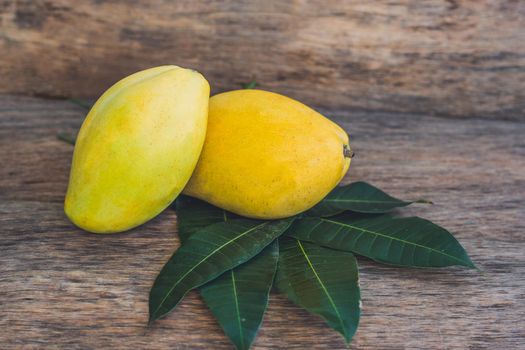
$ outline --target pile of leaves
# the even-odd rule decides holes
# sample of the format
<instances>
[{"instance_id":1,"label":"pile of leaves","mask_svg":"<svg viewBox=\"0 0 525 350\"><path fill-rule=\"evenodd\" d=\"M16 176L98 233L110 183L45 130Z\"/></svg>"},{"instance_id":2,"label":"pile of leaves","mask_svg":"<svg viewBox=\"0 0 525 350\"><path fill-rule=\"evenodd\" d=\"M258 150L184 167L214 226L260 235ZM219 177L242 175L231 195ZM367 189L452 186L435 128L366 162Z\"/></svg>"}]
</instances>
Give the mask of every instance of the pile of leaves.
<instances>
[{"instance_id":1,"label":"pile of leaves","mask_svg":"<svg viewBox=\"0 0 525 350\"><path fill-rule=\"evenodd\" d=\"M380 263L405 267L442 267L456 265L475 268L464 249L449 231L427 220L417 217L394 217L386 213L394 209L407 206L414 202L399 200L364 182L358 182L338 187L317 205L306 213L282 220L267 221L247 219L193 198L182 196L178 198L175 205L178 219L178 233L182 244L165 265L152 286L149 300L150 324L171 312L189 291L196 288L227 336L238 349L248 349L255 338L267 307L270 291L274 285L293 302L311 313L322 317L330 327L340 333L348 344L357 330L360 314L360 293L357 261L354 254L361 255ZM416 202L430 203L422 200Z\"/></svg>"}]
</instances>

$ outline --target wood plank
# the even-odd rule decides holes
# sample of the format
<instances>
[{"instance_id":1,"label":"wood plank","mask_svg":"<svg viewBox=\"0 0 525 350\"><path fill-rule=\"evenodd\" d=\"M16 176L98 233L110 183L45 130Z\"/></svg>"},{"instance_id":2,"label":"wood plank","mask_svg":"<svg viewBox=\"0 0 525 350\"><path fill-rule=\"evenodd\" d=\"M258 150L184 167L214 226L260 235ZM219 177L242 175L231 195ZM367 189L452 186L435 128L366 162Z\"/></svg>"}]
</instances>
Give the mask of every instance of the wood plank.
<instances>
[{"instance_id":1,"label":"wood plank","mask_svg":"<svg viewBox=\"0 0 525 350\"><path fill-rule=\"evenodd\" d=\"M525 147L523 143L525 124L517 122L475 119L464 120L382 113L350 113L342 111L333 116L352 135L352 145L357 155L344 182L366 180L401 198L425 197L436 202L434 206L418 206L402 212L424 216L450 229L465 247L483 273L455 268L428 270L385 267L364 259L359 259L363 300L361 325L351 347L358 349L398 349L402 348L435 349L518 349L525 341L525 266L524 249ZM84 111L69 102L10 96L0 96L0 282L0 343L3 349L52 348L228 349L230 345L196 293L191 293L172 314L147 330L147 299L150 286L161 267L178 245L175 211L169 209L152 221L128 233L104 236L85 233L73 227L64 216L62 208L72 147L56 139L58 130L74 130L80 125ZM319 319L297 308L275 292L271 298L270 307L254 349L345 349L343 340Z\"/></svg>"},{"instance_id":2,"label":"wood plank","mask_svg":"<svg viewBox=\"0 0 525 350\"><path fill-rule=\"evenodd\" d=\"M236 88L255 77L266 88L305 100L316 106L360 110L378 110L427 114L523 119L525 115L525 46L523 38L525 23L525 2L512 0L491 1L419 0L378 1L370 2L332 0L239 2L234 0L216 1L181 0L176 2L161 0L110 1L26 0L18 1L0 0L0 77L0 93L12 93L57 96L95 97L117 80L139 69L169 63L195 68L206 75L215 92Z\"/></svg>"}]
</instances>

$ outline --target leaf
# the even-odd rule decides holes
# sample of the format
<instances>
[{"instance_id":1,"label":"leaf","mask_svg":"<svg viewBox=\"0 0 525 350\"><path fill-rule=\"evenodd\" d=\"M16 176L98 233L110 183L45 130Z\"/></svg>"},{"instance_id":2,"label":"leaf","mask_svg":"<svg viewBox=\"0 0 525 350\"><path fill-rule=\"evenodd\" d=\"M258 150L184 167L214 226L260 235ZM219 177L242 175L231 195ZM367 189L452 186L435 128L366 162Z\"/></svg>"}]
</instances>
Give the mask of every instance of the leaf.
<instances>
[{"instance_id":1,"label":"leaf","mask_svg":"<svg viewBox=\"0 0 525 350\"><path fill-rule=\"evenodd\" d=\"M72 98L68 100L70 101L70 102L79 106L87 110L89 110L92 108L92 104L91 104L88 102L81 100Z\"/></svg>"},{"instance_id":2,"label":"leaf","mask_svg":"<svg viewBox=\"0 0 525 350\"><path fill-rule=\"evenodd\" d=\"M365 182L357 182L344 186L337 187L330 193L319 203L306 213L310 216L330 216L335 215L347 210L362 213L384 213L399 207L407 206L413 203L432 203L426 200L408 201L403 201L389 195L377 188Z\"/></svg>"},{"instance_id":3,"label":"leaf","mask_svg":"<svg viewBox=\"0 0 525 350\"><path fill-rule=\"evenodd\" d=\"M150 314L150 323L170 312L185 295L189 291L206 283L255 256L288 228L292 220L264 221L237 219L231 221L213 224L197 231L177 250L165 265L157 277L150 292L149 306Z\"/></svg>"},{"instance_id":4,"label":"leaf","mask_svg":"<svg viewBox=\"0 0 525 350\"><path fill-rule=\"evenodd\" d=\"M237 219L242 217L214 206L198 199L182 195L177 198L175 205L178 225L178 234L181 241L183 243L195 232L207 226L220 222L228 221L226 219Z\"/></svg>"},{"instance_id":5,"label":"leaf","mask_svg":"<svg viewBox=\"0 0 525 350\"><path fill-rule=\"evenodd\" d=\"M218 278L208 283L200 288L200 294L223 329L225 333L238 349L248 349L256 336L268 304L269 294L276 270L279 253L278 243L276 239L258 255L247 262L225 273Z\"/></svg>"},{"instance_id":6,"label":"leaf","mask_svg":"<svg viewBox=\"0 0 525 350\"><path fill-rule=\"evenodd\" d=\"M296 220L295 224L289 229L289 234L295 238L335 249L353 252L367 257L379 262L403 266L422 267L440 267L458 265L474 268L473 264L464 249L449 231L427 220L418 217L398 218L393 218L387 215L379 216L357 217L350 214L345 214L329 218L307 218Z\"/></svg>"},{"instance_id":7,"label":"leaf","mask_svg":"<svg viewBox=\"0 0 525 350\"><path fill-rule=\"evenodd\" d=\"M248 83L244 84L243 85L243 89L254 89L258 84L256 80L253 80Z\"/></svg>"},{"instance_id":8,"label":"leaf","mask_svg":"<svg viewBox=\"0 0 525 350\"><path fill-rule=\"evenodd\" d=\"M360 292L358 282L358 273L356 259L352 253L329 249L295 239L283 238L280 242L280 252L278 269L275 283L280 290L287 295L290 300L310 312L322 316L331 328L342 334L348 344L357 330L360 313Z\"/></svg>"},{"instance_id":9,"label":"leaf","mask_svg":"<svg viewBox=\"0 0 525 350\"><path fill-rule=\"evenodd\" d=\"M60 132L58 133L57 134L57 139L63 141L72 145L75 145L76 141L76 136L65 132Z\"/></svg>"},{"instance_id":10,"label":"leaf","mask_svg":"<svg viewBox=\"0 0 525 350\"><path fill-rule=\"evenodd\" d=\"M200 288L200 294L203 299L226 334L238 349L248 349L255 338L263 318L268 302L269 294L273 281L277 265L278 255L278 244L276 240L256 256L250 260L231 270L224 273L219 277L209 282ZM196 231L211 224L231 220L239 216L194 198L183 196L177 199L176 208L177 212L180 238L183 243Z\"/></svg>"}]
</instances>

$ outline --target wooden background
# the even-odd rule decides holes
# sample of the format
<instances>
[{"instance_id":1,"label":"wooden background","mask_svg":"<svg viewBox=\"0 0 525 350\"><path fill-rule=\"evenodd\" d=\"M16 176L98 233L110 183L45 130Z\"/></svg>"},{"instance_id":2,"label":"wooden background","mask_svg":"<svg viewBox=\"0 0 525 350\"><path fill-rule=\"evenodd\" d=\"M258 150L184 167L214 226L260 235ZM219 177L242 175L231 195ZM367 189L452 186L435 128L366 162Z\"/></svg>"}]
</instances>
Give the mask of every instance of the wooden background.
<instances>
[{"instance_id":1,"label":"wooden background","mask_svg":"<svg viewBox=\"0 0 525 350\"><path fill-rule=\"evenodd\" d=\"M123 76L143 68L169 63L198 69L208 78L215 92L235 88L254 77L267 89L285 93L319 107L418 113L452 116L471 116L525 120L525 0L414 0L344 1L338 0L250 1L228 0L197 1L191 0L110 0L0 0L0 93L29 94L54 97L96 97L111 84Z\"/></svg>"},{"instance_id":2,"label":"wooden background","mask_svg":"<svg viewBox=\"0 0 525 350\"><path fill-rule=\"evenodd\" d=\"M169 317L146 329L148 292L157 273L178 245L175 211L169 209L151 222L128 233L108 236L88 234L77 229L63 215L63 202L73 147L56 139L58 131L77 131L86 112L63 97L95 97L123 75L154 65L173 63L198 69L207 76L215 92L235 88L255 77L264 88L285 93L323 111L350 132L356 157L344 182L366 180L401 198L429 198L435 206L415 206L402 212L423 216L451 230L484 273L456 268L426 270L385 267L360 258L363 311L360 327L350 347L356 349L525 349L525 100L525 0L449 0L347 1L325 0L266 1L54 0L0 1L0 349L227 349L231 346L196 293L191 293ZM345 349L342 339L319 319L297 308L280 295L272 294L269 310L254 349Z\"/></svg>"},{"instance_id":3,"label":"wooden background","mask_svg":"<svg viewBox=\"0 0 525 350\"><path fill-rule=\"evenodd\" d=\"M352 114L351 122L344 113L332 115L352 136L352 146L357 155L344 182L366 180L401 198L429 198L437 204L430 206L415 206L402 213L421 215L451 230L483 272L454 268L428 270L385 267L363 259L359 259L363 304L361 323L351 347L357 349L521 349L525 343L525 208L525 151L523 122L477 119L457 120L446 118L365 112ZM0 343L2 349L36 348L101 349L229 349L229 343L196 293L192 292L168 317L146 330L148 293L156 275L178 245L175 211L168 209L155 220L128 233L104 236L84 233L70 224L63 213L63 204L73 146L56 139L56 132L77 130L86 111L71 103L24 97L0 96L0 312ZM342 339L319 319L295 307L282 296L274 294L254 349L345 349Z\"/></svg>"}]
</instances>

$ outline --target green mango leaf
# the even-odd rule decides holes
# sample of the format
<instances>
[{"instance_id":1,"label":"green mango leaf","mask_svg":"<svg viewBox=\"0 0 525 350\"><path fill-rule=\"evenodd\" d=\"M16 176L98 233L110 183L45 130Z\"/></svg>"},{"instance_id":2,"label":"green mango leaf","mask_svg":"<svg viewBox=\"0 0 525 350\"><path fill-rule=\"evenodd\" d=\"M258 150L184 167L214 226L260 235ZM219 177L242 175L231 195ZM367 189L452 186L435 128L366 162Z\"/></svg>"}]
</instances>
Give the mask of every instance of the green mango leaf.
<instances>
[{"instance_id":1,"label":"green mango leaf","mask_svg":"<svg viewBox=\"0 0 525 350\"><path fill-rule=\"evenodd\" d=\"M256 256L250 260L202 286L199 291L201 296L226 334L235 345L237 349L248 349L255 338L261 323L268 304L269 294L273 281L277 265L278 255L278 243L276 239ZM179 229L179 236L183 243L196 231L214 223L223 222L237 218L238 216L202 201L191 197L182 196L177 199L176 207Z\"/></svg>"},{"instance_id":2,"label":"green mango leaf","mask_svg":"<svg viewBox=\"0 0 525 350\"><path fill-rule=\"evenodd\" d=\"M365 182L356 182L345 186L341 186L337 187L330 193L319 203L306 213L310 216L321 216L323 217L336 215L344 211L352 211L362 213L383 213L388 212L396 208L407 206L413 203L432 203L426 200L406 201L400 200L389 195L377 188Z\"/></svg>"},{"instance_id":3,"label":"green mango leaf","mask_svg":"<svg viewBox=\"0 0 525 350\"><path fill-rule=\"evenodd\" d=\"M57 134L57 139L67 143L71 145L75 145L76 141L76 135L64 132L60 132L58 133Z\"/></svg>"},{"instance_id":4,"label":"green mango leaf","mask_svg":"<svg viewBox=\"0 0 525 350\"><path fill-rule=\"evenodd\" d=\"M238 349L249 349L256 336L263 319L264 314L268 304L269 296L276 270L279 253L278 243L276 239L259 254L247 262L225 273L218 278L206 284L200 288L200 294L223 329L225 333Z\"/></svg>"},{"instance_id":5,"label":"green mango leaf","mask_svg":"<svg viewBox=\"0 0 525 350\"><path fill-rule=\"evenodd\" d=\"M256 80L253 80L248 83L246 83L242 85L243 89L255 89L258 84Z\"/></svg>"},{"instance_id":6,"label":"green mango leaf","mask_svg":"<svg viewBox=\"0 0 525 350\"><path fill-rule=\"evenodd\" d=\"M342 334L348 344L357 330L360 313L360 293L358 281L358 272L356 259L352 253L334 250L294 239L284 237L280 241L279 263L275 282L279 290L287 295L289 299L309 312L319 315L327 322L330 327Z\"/></svg>"},{"instance_id":7,"label":"green mango leaf","mask_svg":"<svg viewBox=\"0 0 525 350\"><path fill-rule=\"evenodd\" d=\"M398 218L393 218L387 215L379 216L363 216L348 214L344 214L328 218L305 218L297 220L293 226L288 230L290 236L305 241L312 242L327 247L335 249L354 252L382 263L404 266L419 267L440 267L458 265L475 268L465 250L449 231L427 220L418 217Z\"/></svg>"},{"instance_id":8,"label":"green mango leaf","mask_svg":"<svg viewBox=\"0 0 525 350\"><path fill-rule=\"evenodd\" d=\"M247 261L259 253L285 231L291 223L292 219L273 221L263 221L238 219L225 222L217 223L195 231L174 254L165 265L157 277L151 289L149 301L150 323L168 314L190 290L198 287L214 279L229 270Z\"/></svg>"},{"instance_id":9,"label":"green mango leaf","mask_svg":"<svg viewBox=\"0 0 525 350\"><path fill-rule=\"evenodd\" d=\"M69 99L70 102L79 106L87 110L89 110L92 108L93 104L79 99L70 98L72 99Z\"/></svg>"},{"instance_id":10,"label":"green mango leaf","mask_svg":"<svg viewBox=\"0 0 525 350\"><path fill-rule=\"evenodd\" d=\"M177 198L175 205L175 208L177 216L178 228L178 234L181 241L183 243L195 232L201 229L216 223L223 222L234 219L241 219L242 217L214 206L203 201L192 197L182 195ZM242 218L248 220L250 219Z\"/></svg>"}]
</instances>

